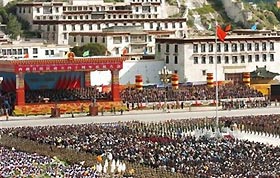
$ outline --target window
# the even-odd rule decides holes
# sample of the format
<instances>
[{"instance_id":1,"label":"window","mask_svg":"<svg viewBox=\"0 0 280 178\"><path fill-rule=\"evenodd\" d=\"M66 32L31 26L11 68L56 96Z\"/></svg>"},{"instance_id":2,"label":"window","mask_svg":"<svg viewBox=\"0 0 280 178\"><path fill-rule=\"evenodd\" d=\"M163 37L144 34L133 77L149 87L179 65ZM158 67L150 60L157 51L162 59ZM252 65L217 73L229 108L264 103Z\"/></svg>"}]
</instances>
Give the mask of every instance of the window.
<instances>
[{"instance_id":1,"label":"window","mask_svg":"<svg viewBox=\"0 0 280 178\"><path fill-rule=\"evenodd\" d=\"M206 70L202 70L202 75L205 76L206 74Z\"/></svg>"},{"instance_id":2,"label":"window","mask_svg":"<svg viewBox=\"0 0 280 178\"><path fill-rule=\"evenodd\" d=\"M209 52L213 52L213 44L209 44L208 48L209 46Z\"/></svg>"},{"instance_id":3,"label":"window","mask_svg":"<svg viewBox=\"0 0 280 178\"><path fill-rule=\"evenodd\" d=\"M47 31L50 31L50 25L47 25Z\"/></svg>"},{"instance_id":4,"label":"window","mask_svg":"<svg viewBox=\"0 0 280 178\"><path fill-rule=\"evenodd\" d=\"M157 47L157 51L160 52L161 52L161 44L158 44Z\"/></svg>"},{"instance_id":5,"label":"window","mask_svg":"<svg viewBox=\"0 0 280 178\"><path fill-rule=\"evenodd\" d=\"M176 43L174 46L174 52L177 53L178 53L178 45Z\"/></svg>"},{"instance_id":6,"label":"window","mask_svg":"<svg viewBox=\"0 0 280 178\"><path fill-rule=\"evenodd\" d=\"M240 43L240 51L244 51L245 50L245 46L244 43Z\"/></svg>"},{"instance_id":7,"label":"window","mask_svg":"<svg viewBox=\"0 0 280 178\"><path fill-rule=\"evenodd\" d=\"M194 57L194 64L198 64L198 57Z\"/></svg>"},{"instance_id":8,"label":"window","mask_svg":"<svg viewBox=\"0 0 280 178\"><path fill-rule=\"evenodd\" d=\"M262 50L265 51L266 51L266 42L262 42Z\"/></svg>"},{"instance_id":9,"label":"window","mask_svg":"<svg viewBox=\"0 0 280 178\"><path fill-rule=\"evenodd\" d=\"M152 36L148 36L148 41L151 42L152 40Z\"/></svg>"},{"instance_id":10,"label":"window","mask_svg":"<svg viewBox=\"0 0 280 178\"><path fill-rule=\"evenodd\" d=\"M101 25L99 24L97 24L97 30L100 30L101 29Z\"/></svg>"},{"instance_id":11,"label":"window","mask_svg":"<svg viewBox=\"0 0 280 178\"><path fill-rule=\"evenodd\" d=\"M45 54L46 56L49 55L49 50L45 50Z\"/></svg>"},{"instance_id":12,"label":"window","mask_svg":"<svg viewBox=\"0 0 280 178\"><path fill-rule=\"evenodd\" d=\"M205 44L201 44L201 52L205 52L206 51L205 47L206 49L206 45Z\"/></svg>"},{"instance_id":13,"label":"window","mask_svg":"<svg viewBox=\"0 0 280 178\"><path fill-rule=\"evenodd\" d=\"M168 26L168 23L165 23L165 27L167 30Z\"/></svg>"},{"instance_id":14,"label":"window","mask_svg":"<svg viewBox=\"0 0 280 178\"><path fill-rule=\"evenodd\" d=\"M255 51L259 51L259 43L255 43Z\"/></svg>"},{"instance_id":15,"label":"window","mask_svg":"<svg viewBox=\"0 0 280 178\"><path fill-rule=\"evenodd\" d=\"M201 58L201 64L205 64L206 62L206 58L207 57L203 56Z\"/></svg>"},{"instance_id":16,"label":"window","mask_svg":"<svg viewBox=\"0 0 280 178\"><path fill-rule=\"evenodd\" d=\"M75 31L75 25L72 25L72 31Z\"/></svg>"},{"instance_id":17,"label":"window","mask_svg":"<svg viewBox=\"0 0 280 178\"><path fill-rule=\"evenodd\" d=\"M259 55L255 55L255 62L259 62Z\"/></svg>"},{"instance_id":18,"label":"window","mask_svg":"<svg viewBox=\"0 0 280 178\"><path fill-rule=\"evenodd\" d=\"M57 26L53 25L53 31L56 31L56 27Z\"/></svg>"},{"instance_id":19,"label":"window","mask_svg":"<svg viewBox=\"0 0 280 178\"><path fill-rule=\"evenodd\" d=\"M213 56L209 56L209 64L213 64L214 62L213 63L214 59L213 61Z\"/></svg>"},{"instance_id":20,"label":"window","mask_svg":"<svg viewBox=\"0 0 280 178\"><path fill-rule=\"evenodd\" d=\"M217 45L217 52L221 52L221 44L219 42Z\"/></svg>"},{"instance_id":21,"label":"window","mask_svg":"<svg viewBox=\"0 0 280 178\"><path fill-rule=\"evenodd\" d=\"M274 54L270 54L270 61L274 61Z\"/></svg>"},{"instance_id":22,"label":"window","mask_svg":"<svg viewBox=\"0 0 280 178\"><path fill-rule=\"evenodd\" d=\"M65 40L67 40L67 33L63 33L64 39Z\"/></svg>"},{"instance_id":23,"label":"window","mask_svg":"<svg viewBox=\"0 0 280 178\"><path fill-rule=\"evenodd\" d=\"M136 7L135 10L137 13L139 11L139 7Z\"/></svg>"},{"instance_id":24,"label":"window","mask_svg":"<svg viewBox=\"0 0 280 178\"><path fill-rule=\"evenodd\" d=\"M96 36L95 38L95 42L96 44L98 40Z\"/></svg>"},{"instance_id":25,"label":"window","mask_svg":"<svg viewBox=\"0 0 280 178\"><path fill-rule=\"evenodd\" d=\"M157 7L155 5L154 10L156 13L157 11Z\"/></svg>"},{"instance_id":26,"label":"window","mask_svg":"<svg viewBox=\"0 0 280 178\"><path fill-rule=\"evenodd\" d=\"M54 50L50 50L50 55L54 55Z\"/></svg>"},{"instance_id":27,"label":"window","mask_svg":"<svg viewBox=\"0 0 280 178\"><path fill-rule=\"evenodd\" d=\"M174 56L174 64L178 64L178 57L176 56Z\"/></svg>"},{"instance_id":28,"label":"window","mask_svg":"<svg viewBox=\"0 0 280 178\"><path fill-rule=\"evenodd\" d=\"M103 37L102 40L103 43L105 43L105 37Z\"/></svg>"},{"instance_id":29,"label":"window","mask_svg":"<svg viewBox=\"0 0 280 178\"><path fill-rule=\"evenodd\" d=\"M66 31L67 29L67 27L65 23L63 26L63 30Z\"/></svg>"},{"instance_id":30,"label":"window","mask_svg":"<svg viewBox=\"0 0 280 178\"><path fill-rule=\"evenodd\" d=\"M251 43L247 43L247 51L251 51L252 49L252 44Z\"/></svg>"},{"instance_id":31,"label":"window","mask_svg":"<svg viewBox=\"0 0 280 178\"><path fill-rule=\"evenodd\" d=\"M93 41L93 37L90 37L90 43L94 42Z\"/></svg>"},{"instance_id":32,"label":"window","mask_svg":"<svg viewBox=\"0 0 280 178\"><path fill-rule=\"evenodd\" d=\"M11 49L7 49L7 55L11 55ZM26 54L28 53L23 53ZM24 49L26 50L28 49ZM29 51L27 51L27 52L28 52Z\"/></svg>"},{"instance_id":33,"label":"window","mask_svg":"<svg viewBox=\"0 0 280 178\"><path fill-rule=\"evenodd\" d=\"M15 49L12 50L12 55L16 55L17 54L17 50Z\"/></svg>"},{"instance_id":34,"label":"window","mask_svg":"<svg viewBox=\"0 0 280 178\"><path fill-rule=\"evenodd\" d=\"M232 45L232 52L237 52L237 45L238 44L234 43Z\"/></svg>"},{"instance_id":35,"label":"window","mask_svg":"<svg viewBox=\"0 0 280 178\"><path fill-rule=\"evenodd\" d=\"M6 49L2 49L2 54L4 55L8 54L6 52Z\"/></svg>"},{"instance_id":36,"label":"window","mask_svg":"<svg viewBox=\"0 0 280 178\"><path fill-rule=\"evenodd\" d=\"M33 48L33 54L38 54L38 48Z\"/></svg>"},{"instance_id":37,"label":"window","mask_svg":"<svg viewBox=\"0 0 280 178\"><path fill-rule=\"evenodd\" d=\"M169 44L166 44L166 51L168 54L169 50Z\"/></svg>"},{"instance_id":38,"label":"window","mask_svg":"<svg viewBox=\"0 0 280 178\"><path fill-rule=\"evenodd\" d=\"M115 53L117 54L121 53L120 52L119 48L115 48Z\"/></svg>"},{"instance_id":39,"label":"window","mask_svg":"<svg viewBox=\"0 0 280 178\"><path fill-rule=\"evenodd\" d=\"M241 63L245 63L245 56L243 55L240 56L241 60Z\"/></svg>"},{"instance_id":40,"label":"window","mask_svg":"<svg viewBox=\"0 0 280 178\"><path fill-rule=\"evenodd\" d=\"M166 56L165 60L166 64L169 64L169 56Z\"/></svg>"},{"instance_id":41,"label":"window","mask_svg":"<svg viewBox=\"0 0 280 178\"><path fill-rule=\"evenodd\" d=\"M270 42L270 50L274 50L274 42Z\"/></svg>"},{"instance_id":42,"label":"window","mask_svg":"<svg viewBox=\"0 0 280 178\"><path fill-rule=\"evenodd\" d=\"M221 56L217 56L217 64L221 64Z\"/></svg>"},{"instance_id":43,"label":"window","mask_svg":"<svg viewBox=\"0 0 280 178\"><path fill-rule=\"evenodd\" d=\"M238 61L237 56L232 56L232 64L234 64L238 63Z\"/></svg>"},{"instance_id":44,"label":"window","mask_svg":"<svg viewBox=\"0 0 280 178\"><path fill-rule=\"evenodd\" d=\"M76 37L75 38L74 36L73 41L76 42Z\"/></svg>"},{"instance_id":45,"label":"window","mask_svg":"<svg viewBox=\"0 0 280 178\"><path fill-rule=\"evenodd\" d=\"M181 21L179 24L179 28L183 28L183 23Z\"/></svg>"},{"instance_id":46,"label":"window","mask_svg":"<svg viewBox=\"0 0 280 178\"><path fill-rule=\"evenodd\" d=\"M198 51L198 44L193 44L193 53L197 53Z\"/></svg>"},{"instance_id":47,"label":"window","mask_svg":"<svg viewBox=\"0 0 280 178\"><path fill-rule=\"evenodd\" d=\"M229 62L229 57L227 56L224 57L225 63L226 64L230 63Z\"/></svg>"},{"instance_id":48,"label":"window","mask_svg":"<svg viewBox=\"0 0 280 178\"><path fill-rule=\"evenodd\" d=\"M224 51L227 52L228 52L229 48L228 50L228 44L226 43L224 43Z\"/></svg>"},{"instance_id":49,"label":"window","mask_svg":"<svg viewBox=\"0 0 280 178\"><path fill-rule=\"evenodd\" d=\"M85 42L84 41L84 36L82 36L81 39L81 43Z\"/></svg>"},{"instance_id":50,"label":"window","mask_svg":"<svg viewBox=\"0 0 280 178\"><path fill-rule=\"evenodd\" d=\"M262 55L263 62L266 62L267 60L267 55L265 54Z\"/></svg>"},{"instance_id":51,"label":"window","mask_svg":"<svg viewBox=\"0 0 280 178\"><path fill-rule=\"evenodd\" d=\"M84 27L82 23L80 26L80 30L83 31L84 29Z\"/></svg>"},{"instance_id":52,"label":"window","mask_svg":"<svg viewBox=\"0 0 280 178\"><path fill-rule=\"evenodd\" d=\"M252 55L248 55L248 62L251 63L252 61Z\"/></svg>"},{"instance_id":53,"label":"window","mask_svg":"<svg viewBox=\"0 0 280 178\"><path fill-rule=\"evenodd\" d=\"M176 28L176 24L174 23L172 23L172 28Z\"/></svg>"},{"instance_id":54,"label":"window","mask_svg":"<svg viewBox=\"0 0 280 178\"><path fill-rule=\"evenodd\" d=\"M18 49L18 55L22 55L22 49Z\"/></svg>"},{"instance_id":55,"label":"window","mask_svg":"<svg viewBox=\"0 0 280 178\"><path fill-rule=\"evenodd\" d=\"M40 8L36 8L37 13L40 13Z\"/></svg>"},{"instance_id":56,"label":"window","mask_svg":"<svg viewBox=\"0 0 280 178\"><path fill-rule=\"evenodd\" d=\"M28 54L29 53L27 48L24 49L24 54ZM11 50L10 52L8 48L7 54L8 53L9 53L8 56L11 52Z\"/></svg>"},{"instance_id":57,"label":"window","mask_svg":"<svg viewBox=\"0 0 280 178\"><path fill-rule=\"evenodd\" d=\"M150 23L150 29L153 29L153 23Z\"/></svg>"}]
</instances>

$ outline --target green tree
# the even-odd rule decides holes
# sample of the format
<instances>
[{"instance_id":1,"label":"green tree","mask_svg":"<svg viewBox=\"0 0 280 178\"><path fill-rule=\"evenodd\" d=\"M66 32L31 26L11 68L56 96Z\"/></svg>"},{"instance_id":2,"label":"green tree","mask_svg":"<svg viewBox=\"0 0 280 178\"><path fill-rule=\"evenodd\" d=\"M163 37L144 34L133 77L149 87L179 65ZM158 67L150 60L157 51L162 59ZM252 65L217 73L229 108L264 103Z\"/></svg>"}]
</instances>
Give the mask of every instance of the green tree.
<instances>
[{"instance_id":1,"label":"green tree","mask_svg":"<svg viewBox=\"0 0 280 178\"><path fill-rule=\"evenodd\" d=\"M17 19L14 15L10 14L8 18L7 28L6 30L7 34L9 34L11 39L15 39L20 35L22 34L21 28L21 24L17 21Z\"/></svg>"},{"instance_id":2,"label":"green tree","mask_svg":"<svg viewBox=\"0 0 280 178\"><path fill-rule=\"evenodd\" d=\"M76 46L70 50L75 53L76 56L81 57L82 57L84 52L87 51L89 51L90 56L100 56L105 55L106 51L106 47L104 45L97 43L89 43L85 45L80 47L78 46Z\"/></svg>"}]
</instances>

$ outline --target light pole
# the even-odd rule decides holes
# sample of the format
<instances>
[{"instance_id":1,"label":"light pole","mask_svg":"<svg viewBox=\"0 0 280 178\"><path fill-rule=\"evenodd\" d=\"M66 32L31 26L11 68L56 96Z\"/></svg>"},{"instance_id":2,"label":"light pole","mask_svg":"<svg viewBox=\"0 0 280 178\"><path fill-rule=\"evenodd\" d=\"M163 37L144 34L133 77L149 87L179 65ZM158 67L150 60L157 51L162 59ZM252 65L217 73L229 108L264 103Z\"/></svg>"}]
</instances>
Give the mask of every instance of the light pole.
<instances>
[{"instance_id":1,"label":"light pole","mask_svg":"<svg viewBox=\"0 0 280 178\"><path fill-rule=\"evenodd\" d=\"M169 71L165 65L159 72L160 80L163 82L165 90L164 101L164 106L163 111L166 111L167 101L167 92L166 88L168 83L169 83L170 79L170 77L172 73L170 70Z\"/></svg>"}]
</instances>

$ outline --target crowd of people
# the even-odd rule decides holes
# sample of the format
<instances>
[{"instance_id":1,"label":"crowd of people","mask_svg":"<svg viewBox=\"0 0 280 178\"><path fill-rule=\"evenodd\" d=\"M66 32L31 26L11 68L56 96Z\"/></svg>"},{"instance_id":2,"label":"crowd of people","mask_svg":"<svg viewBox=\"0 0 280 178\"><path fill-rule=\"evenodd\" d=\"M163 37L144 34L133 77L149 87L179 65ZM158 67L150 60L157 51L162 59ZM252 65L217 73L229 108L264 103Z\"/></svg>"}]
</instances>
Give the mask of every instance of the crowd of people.
<instances>
[{"instance_id":1,"label":"crowd of people","mask_svg":"<svg viewBox=\"0 0 280 178\"><path fill-rule=\"evenodd\" d=\"M134 88L130 88L124 89L121 93L121 97L124 102L133 103L157 102L172 101L178 101L201 100L215 100L215 87L211 88L206 85L195 85L193 86L189 86L181 87L177 90L173 90L168 88L151 88L140 90L140 91ZM219 87L219 98L222 99L242 98L259 97L263 97L262 93L249 87L245 85L239 84L226 84Z\"/></svg>"},{"instance_id":2,"label":"crowd of people","mask_svg":"<svg viewBox=\"0 0 280 178\"><path fill-rule=\"evenodd\" d=\"M123 160L165 170L184 174L189 176L204 177L214 176L215 177L243 177L266 176L275 177L280 176L280 147L275 147L264 144L235 139L212 137L214 138L202 137L198 138L187 134L188 130L194 130L195 128L208 127L210 128L214 126L214 118L201 118L203 119L183 120L174 120L157 123L125 122L102 124L71 125L61 126L27 127L4 129L2 133L14 136L32 140L42 144L47 144L61 148L73 149L77 151L86 152L97 155L102 155L110 152L115 159ZM243 129L258 129L264 131L272 130L272 125L279 135L280 115L270 115L268 116L250 116L227 118L221 118L221 122L224 126L228 121L243 125Z\"/></svg>"},{"instance_id":3,"label":"crowd of people","mask_svg":"<svg viewBox=\"0 0 280 178\"><path fill-rule=\"evenodd\" d=\"M103 92L99 91L96 87L89 87L85 88L81 88L57 90L50 89L32 90L26 90L25 95L26 103L35 103L52 102L71 101L75 101L88 100L92 101L95 99L110 99L111 97L111 93L109 92Z\"/></svg>"},{"instance_id":4,"label":"crowd of people","mask_svg":"<svg viewBox=\"0 0 280 178\"><path fill-rule=\"evenodd\" d=\"M43 156L39 155L35 153L31 154L13 149L8 149L0 146L0 153L1 157L0 166L0 177L6 178L13 177L63 177L67 178L78 177L93 178L97 176L96 170L89 167L85 167L80 164L68 165L65 163L56 159Z\"/></svg>"}]
</instances>

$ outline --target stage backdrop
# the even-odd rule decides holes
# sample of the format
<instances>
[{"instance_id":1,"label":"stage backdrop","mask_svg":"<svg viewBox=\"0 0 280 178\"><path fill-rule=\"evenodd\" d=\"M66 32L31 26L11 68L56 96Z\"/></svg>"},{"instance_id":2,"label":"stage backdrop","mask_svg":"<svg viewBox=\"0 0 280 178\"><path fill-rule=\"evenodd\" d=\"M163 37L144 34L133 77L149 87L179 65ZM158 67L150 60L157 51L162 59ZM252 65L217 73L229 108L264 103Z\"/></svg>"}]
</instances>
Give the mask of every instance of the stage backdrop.
<instances>
[{"instance_id":1,"label":"stage backdrop","mask_svg":"<svg viewBox=\"0 0 280 178\"><path fill-rule=\"evenodd\" d=\"M83 72L66 72L62 73L26 73L25 76L25 89L28 90L49 89L62 89L79 88L84 86L84 81L85 81ZM15 81L16 77L15 74L11 73L4 72L0 74L4 79L2 83L2 89L9 91L14 90L15 90Z\"/></svg>"}]
</instances>

